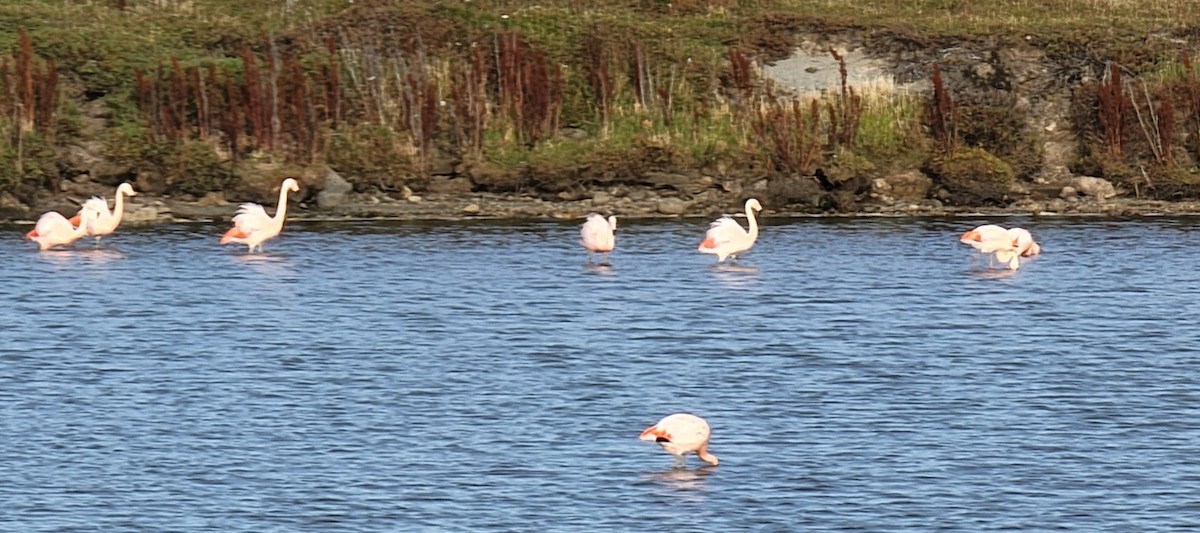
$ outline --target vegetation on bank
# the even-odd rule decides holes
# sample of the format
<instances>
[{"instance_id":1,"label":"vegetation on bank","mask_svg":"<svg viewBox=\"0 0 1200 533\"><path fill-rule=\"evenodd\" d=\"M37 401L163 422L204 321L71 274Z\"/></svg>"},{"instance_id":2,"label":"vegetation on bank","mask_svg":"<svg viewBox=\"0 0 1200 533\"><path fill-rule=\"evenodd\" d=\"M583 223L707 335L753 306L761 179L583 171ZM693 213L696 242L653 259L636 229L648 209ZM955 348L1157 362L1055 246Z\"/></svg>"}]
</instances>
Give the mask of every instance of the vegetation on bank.
<instances>
[{"instance_id":1,"label":"vegetation on bank","mask_svg":"<svg viewBox=\"0 0 1200 533\"><path fill-rule=\"evenodd\" d=\"M245 3L232 0L109 0L77 2L0 0L0 80L0 191L29 200L84 171L101 181L135 180L142 191L198 196L220 190L250 193L279 176L329 165L360 190L423 190L435 174L469 178L475 190L555 192L598 184L636 182L644 172L663 171L741 179L820 174L827 187L855 190L865 178L920 166L965 202L999 201L1009 184L1038 170L1037 141L1006 95L965 96L931 70L932 95L921 95L845 85L813 98L786 94L762 80L756 62L785 56L799 32L821 28L866 29L931 45L958 40L1010 40L1068 56L1083 48L1112 65L1101 80L1077 83L1073 126L1081 139L1078 170L1118 180L1145 195L1193 194L1200 144L1200 81L1185 43L1172 51L1144 46L1148 31L1190 37L1200 1L1004 0L980 4L960 1L695 0L537 1L287 0ZM107 165L91 165L80 152L102 156Z\"/></svg>"}]
</instances>

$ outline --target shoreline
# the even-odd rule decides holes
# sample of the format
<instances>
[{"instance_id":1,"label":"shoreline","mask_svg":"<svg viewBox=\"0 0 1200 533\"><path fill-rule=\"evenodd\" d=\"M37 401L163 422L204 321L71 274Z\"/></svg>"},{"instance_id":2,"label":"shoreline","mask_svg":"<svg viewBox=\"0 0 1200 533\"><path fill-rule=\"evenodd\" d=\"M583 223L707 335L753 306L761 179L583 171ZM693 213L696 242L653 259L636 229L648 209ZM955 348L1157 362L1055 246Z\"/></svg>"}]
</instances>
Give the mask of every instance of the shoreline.
<instances>
[{"instance_id":1,"label":"shoreline","mask_svg":"<svg viewBox=\"0 0 1200 533\"><path fill-rule=\"evenodd\" d=\"M289 221L322 222L349 221L428 221L451 222L473 220L583 220L590 213L612 214L621 218L657 220L701 218L711 219L724 214L738 214L737 204L731 204L727 211L715 211L703 206L664 213L658 203L652 201L622 205L594 205L591 200L551 201L529 196L488 194L462 198L420 199L416 201L374 197L344 203L336 207L318 208L306 202L289 203L287 215ZM1065 217L1151 217L1200 215L1200 202L1112 198L1104 200L1088 199L1070 203L1066 209L1050 210L1038 203L1003 206L942 206L927 202L899 202L889 205L867 205L861 210L849 212L826 211L822 212L766 208L760 216L764 218L894 218L917 217L973 218L1026 216L1036 218ZM143 194L127 200L123 224L148 225L183 223L223 223L231 220L240 204L233 202L186 201ZM33 225L42 213L56 210L68 217L79 208L64 209L71 201L61 198L39 210L29 210L22 213L0 212L0 223L16 225ZM271 214L275 206L264 205Z\"/></svg>"}]
</instances>

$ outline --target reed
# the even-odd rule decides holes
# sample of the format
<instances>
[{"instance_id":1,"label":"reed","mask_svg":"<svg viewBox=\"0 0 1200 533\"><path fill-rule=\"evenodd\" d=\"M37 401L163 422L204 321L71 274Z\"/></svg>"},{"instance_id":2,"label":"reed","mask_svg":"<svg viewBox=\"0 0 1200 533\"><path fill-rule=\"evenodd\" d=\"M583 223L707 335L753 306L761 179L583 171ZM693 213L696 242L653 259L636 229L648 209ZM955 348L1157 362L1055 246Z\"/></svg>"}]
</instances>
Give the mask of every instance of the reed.
<instances>
[{"instance_id":1,"label":"reed","mask_svg":"<svg viewBox=\"0 0 1200 533\"><path fill-rule=\"evenodd\" d=\"M1106 67L1104 77L1100 85L1098 96L1099 102L1099 122L1103 130L1105 145L1110 155L1118 158L1123 154L1124 137L1123 132L1128 106L1120 65L1109 61Z\"/></svg>"}]
</instances>

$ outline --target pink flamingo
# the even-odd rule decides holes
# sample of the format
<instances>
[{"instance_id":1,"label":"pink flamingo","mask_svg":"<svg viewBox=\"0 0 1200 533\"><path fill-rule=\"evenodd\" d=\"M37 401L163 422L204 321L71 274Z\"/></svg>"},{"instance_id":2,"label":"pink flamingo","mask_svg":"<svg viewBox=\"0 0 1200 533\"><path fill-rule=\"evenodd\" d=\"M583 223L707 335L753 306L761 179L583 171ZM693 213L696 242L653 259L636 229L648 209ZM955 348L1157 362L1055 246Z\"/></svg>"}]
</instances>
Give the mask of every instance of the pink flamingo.
<instances>
[{"instance_id":1,"label":"pink flamingo","mask_svg":"<svg viewBox=\"0 0 1200 533\"><path fill-rule=\"evenodd\" d=\"M967 244L984 254L995 254L995 258L1008 265L1010 269L1015 270L1019 268L1019 256L1013 243L1013 239L1005 228L990 224L977 227L967 232L960 238L960 242ZM993 265L989 257L989 266Z\"/></svg>"},{"instance_id":2,"label":"pink flamingo","mask_svg":"<svg viewBox=\"0 0 1200 533\"><path fill-rule=\"evenodd\" d=\"M711 223L704 239L698 247L698 252L715 254L718 258L718 263L723 262L729 256L735 263L737 254L747 251L754 245L759 233L759 227L753 212L762 210L762 205L754 198L745 201L745 211L748 221L749 230L743 229L735 220L728 216L724 216Z\"/></svg>"},{"instance_id":3,"label":"pink flamingo","mask_svg":"<svg viewBox=\"0 0 1200 533\"><path fill-rule=\"evenodd\" d=\"M86 225L87 235L96 237L97 243L103 236L113 233L122 220L124 209L124 195L137 196L136 192L129 183L122 183L115 192L115 204L111 213L105 199L101 197L94 197L86 201L79 212L69 220L71 224L77 226L81 224L82 215L85 210L92 210L96 212L97 216L93 222Z\"/></svg>"},{"instance_id":4,"label":"pink flamingo","mask_svg":"<svg viewBox=\"0 0 1200 533\"><path fill-rule=\"evenodd\" d=\"M1040 254L1040 247L1034 240L1029 231L1023 228L1015 227L1007 230L1010 236L1013 240L1013 245L1021 257L1032 257Z\"/></svg>"},{"instance_id":5,"label":"pink flamingo","mask_svg":"<svg viewBox=\"0 0 1200 533\"><path fill-rule=\"evenodd\" d=\"M95 220L97 213L91 210L84 210L81 216L81 223L77 226L73 226L69 219L57 212L47 212L41 216L33 229L25 235L25 239L37 242L40 251L45 251L52 247L70 244L87 234L87 225Z\"/></svg>"},{"instance_id":6,"label":"pink flamingo","mask_svg":"<svg viewBox=\"0 0 1200 533\"><path fill-rule=\"evenodd\" d=\"M250 253L257 249L262 252L262 243L279 235L282 229L287 207L287 192L299 192L298 182L292 178L287 178L282 182L275 217L267 216L265 209L262 205L253 203L245 203L241 205L233 219L234 227L227 231L220 240L220 244L224 245L231 242L248 245Z\"/></svg>"},{"instance_id":7,"label":"pink flamingo","mask_svg":"<svg viewBox=\"0 0 1200 533\"><path fill-rule=\"evenodd\" d=\"M685 454L695 453L699 458L713 466L718 465L718 458L707 450L711 433L708 423L703 419L692 414L676 413L664 418L641 433L639 440L657 442L668 452L675 456L674 468L682 468L686 466Z\"/></svg>"},{"instance_id":8,"label":"pink flamingo","mask_svg":"<svg viewBox=\"0 0 1200 533\"><path fill-rule=\"evenodd\" d=\"M617 220L615 216L610 216L606 219L598 214L590 214L581 229L581 243L588 252L588 263L592 262L593 253L602 254L602 262L608 262L609 255L615 246L615 238L614 233L617 226Z\"/></svg>"}]
</instances>

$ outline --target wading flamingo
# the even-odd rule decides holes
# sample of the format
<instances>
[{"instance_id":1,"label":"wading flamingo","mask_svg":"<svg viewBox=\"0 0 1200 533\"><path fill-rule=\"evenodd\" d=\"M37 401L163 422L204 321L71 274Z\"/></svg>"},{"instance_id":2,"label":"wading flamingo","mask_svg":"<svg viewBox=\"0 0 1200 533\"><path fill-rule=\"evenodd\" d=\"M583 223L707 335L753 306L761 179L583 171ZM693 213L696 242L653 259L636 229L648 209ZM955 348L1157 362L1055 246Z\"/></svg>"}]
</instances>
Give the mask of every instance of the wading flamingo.
<instances>
[{"instance_id":1,"label":"wading flamingo","mask_svg":"<svg viewBox=\"0 0 1200 533\"><path fill-rule=\"evenodd\" d=\"M728 257L736 262L737 254L749 250L754 244L758 236L759 227L753 212L759 211L763 208L756 199L751 198L745 202L745 212L748 219L749 231L745 230L732 218L728 216L724 216L711 223L704 240L700 244L698 248L699 252L715 254L718 258L718 263L723 262Z\"/></svg>"},{"instance_id":2,"label":"wading flamingo","mask_svg":"<svg viewBox=\"0 0 1200 533\"><path fill-rule=\"evenodd\" d=\"M995 258L1008 265L1010 269L1015 270L1019 268L1019 257L1012 237L1006 229L1000 226L988 224L979 226L967 232L960 238L960 242L967 244L984 254L995 254ZM991 257L989 257L989 267L992 266Z\"/></svg>"},{"instance_id":3,"label":"wading flamingo","mask_svg":"<svg viewBox=\"0 0 1200 533\"><path fill-rule=\"evenodd\" d=\"M708 423L703 419L692 414L676 413L664 418L641 433L639 440L659 443L664 450L675 456L674 468L682 468L686 466L685 454L695 453L699 458L713 466L718 465L718 458L707 450L711 433Z\"/></svg>"},{"instance_id":4,"label":"wading flamingo","mask_svg":"<svg viewBox=\"0 0 1200 533\"><path fill-rule=\"evenodd\" d=\"M253 252L257 248L262 252L262 243L277 236L282 229L287 207L287 195L289 191L299 192L298 182L292 178L287 178L282 182L275 217L268 216L262 205L253 203L245 203L239 206L237 213L232 219L234 227L227 231L220 240L220 244L224 245L230 242L249 245L248 252Z\"/></svg>"},{"instance_id":5,"label":"wading flamingo","mask_svg":"<svg viewBox=\"0 0 1200 533\"><path fill-rule=\"evenodd\" d=\"M37 242L40 251L44 251L56 246L66 245L71 243L87 234L87 224L94 222L97 215L93 210L84 210L81 216L81 223L77 226L73 226L69 219L57 212L47 212L41 216L33 229L25 235L25 239Z\"/></svg>"},{"instance_id":6,"label":"wading flamingo","mask_svg":"<svg viewBox=\"0 0 1200 533\"><path fill-rule=\"evenodd\" d=\"M1040 247L1034 240L1029 231L1023 228L1016 227L1008 229L1009 236L1013 239L1013 244L1020 256L1025 257L1035 256L1040 254Z\"/></svg>"},{"instance_id":7,"label":"wading flamingo","mask_svg":"<svg viewBox=\"0 0 1200 533\"><path fill-rule=\"evenodd\" d=\"M104 236L113 233L122 220L124 209L124 195L137 196L136 192L129 183L122 183L115 192L115 204L113 209L110 213L106 199L99 197L93 197L84 203L79 213L70 219L71 224L77 226L81 224L82 215L85 210L94 210L98 215L93 222L86 225L87 235L94 236L97 242Z\"/></svg>"},{"instance_id":8,"label":"wading flamingo","mask_svg":"<svg viewBox=\"0 0 1200 533\"><path fill-rule=\"evenodd\" d=\"M616 216L610 216L606 219L598 214L590 214L581 229L581 243L588 252L588 263L592 262L593 253L602 254L602 262L607 263L611 252L616 244L614 234L617 224Z\"/></svg>"}]
</instances>

